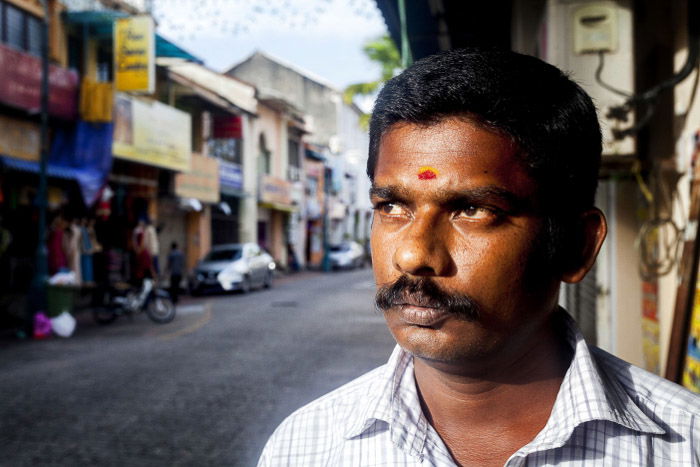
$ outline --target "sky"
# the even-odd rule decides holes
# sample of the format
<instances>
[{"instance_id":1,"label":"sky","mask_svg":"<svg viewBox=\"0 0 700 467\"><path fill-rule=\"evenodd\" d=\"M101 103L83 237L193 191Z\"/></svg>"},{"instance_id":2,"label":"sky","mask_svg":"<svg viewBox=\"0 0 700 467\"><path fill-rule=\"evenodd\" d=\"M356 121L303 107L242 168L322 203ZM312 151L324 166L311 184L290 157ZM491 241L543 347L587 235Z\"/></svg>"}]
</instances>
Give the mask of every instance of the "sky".
<instances>
[{"instance_id":1,"label":"sky","mask_svg":"<svg viewBox=\"0 0 700 467\"><path fill-rule=\"evenodd\" d=\"M153 9L158 25L158 32L203 60L207 66L217 71L224 71L251 55L256 50L260 50L319 76L341 90L350 83L372 81L379 77L379 67L368 60L361 51L363 43L386 33L385 23L373 0L155 0Z\"/></svg>"}]
</instances>

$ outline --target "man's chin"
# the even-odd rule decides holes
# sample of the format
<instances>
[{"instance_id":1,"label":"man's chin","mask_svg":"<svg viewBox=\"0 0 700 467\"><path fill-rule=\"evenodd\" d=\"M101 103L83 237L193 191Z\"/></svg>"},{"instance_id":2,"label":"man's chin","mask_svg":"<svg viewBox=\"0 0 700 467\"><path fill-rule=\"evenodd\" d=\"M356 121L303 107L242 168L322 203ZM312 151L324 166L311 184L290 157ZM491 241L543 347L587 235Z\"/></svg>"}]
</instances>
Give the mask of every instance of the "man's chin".
<instances>
[{"instance_id":1,"label":"man's chin","mask_svg":"<svg viewBox=\"0 0 700 467\"><path fill-rule=\"evenodd\" d=\"M399 330L393 336L401 347L415 357L435 364L469 366L482 363L492 355L495 349L491 346L481 342L473 336L463 335L458 338L450 338L445 335L444 329L423 328L412 326Z\"/></svg>"}]
</instances>

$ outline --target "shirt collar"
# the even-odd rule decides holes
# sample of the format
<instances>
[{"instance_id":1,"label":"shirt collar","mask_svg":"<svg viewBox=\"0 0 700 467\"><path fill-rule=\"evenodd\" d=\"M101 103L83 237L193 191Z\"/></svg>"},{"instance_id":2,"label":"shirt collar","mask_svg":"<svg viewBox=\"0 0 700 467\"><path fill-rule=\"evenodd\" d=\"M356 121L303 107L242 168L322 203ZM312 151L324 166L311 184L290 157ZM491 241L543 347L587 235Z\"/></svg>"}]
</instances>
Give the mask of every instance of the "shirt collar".
<instances>
[{"instance_id":1,"label":"shirt collar","mask_svg":"<svg viewBox=\"0 0 700 467\"><path fill-rule=\"evenodd\" d=\"M565 444L577 426L590 421L603 420L618 424L634 431L664 435L664 430L647 416L636 404L614 375L609 374L609 370L598 365L575 322L564 310L558 310L558 314L566 333L567 341L574 351L573 357L560 388L547 424L534 440L520 451L529 451L557 447ZM428 432L427 421L422 413L413 375L413 357L397 345L390 358L377 377L370 384L366 397L360 398L358 406L349 417L346 425L345 438L350 439L361 435L377 423L385 423L391 431L392 441L398 446L406 449L415 454L421 454Z\"/></svg>"},{"instance_id":2,"label":"shirt collar","mask_svg":"<svg viewBox=\"0 0 700 467\"><path fill-rule=\"evenodd\" d=\"M566 333L567 341L574 351L573 358L563 380L547 424L534 440L522 450L536 446L540 449L562 446L569 438L576 427L584 423L597 420L608 421L638 432L664 435L665 431L642 411L622 385L616 375L610 373L612 369L599 365L574 320L562 309L558 314Z\"/></svg>"},{"instance_id":3,"label":"shirt collar","mask_svg":"<svg viewBox=\"0 0 700 467\"><path fill-rule=\"evenodd\" d=\"M359 436L377 424L382 423L389 429L392 441L396 446L418 456L422 453L428 433L428 422L423 414L415 384L412 355L396 345L387 363L382 369L377 378L371 382L365 398L361 399L357 410L353 411L347 420L347 428L344 434L345 438L349 439Z\"/></svg>"}]
</instances>

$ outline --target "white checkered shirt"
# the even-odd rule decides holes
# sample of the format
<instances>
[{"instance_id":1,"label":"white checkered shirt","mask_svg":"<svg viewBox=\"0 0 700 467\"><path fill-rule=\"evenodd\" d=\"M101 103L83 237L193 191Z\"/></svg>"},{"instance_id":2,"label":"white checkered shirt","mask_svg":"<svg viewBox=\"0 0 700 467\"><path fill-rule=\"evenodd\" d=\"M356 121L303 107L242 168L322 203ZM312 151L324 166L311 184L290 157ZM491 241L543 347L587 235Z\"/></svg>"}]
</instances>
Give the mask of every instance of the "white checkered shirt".
<instances>
[{"instance_id":1,"label":"white checkered shirt","mask_svg":"<svg viewBox=\"0 0 700 467\"><path fill-rule=\"evenodd\" d=\"M574 349L574 357L561 385L548 422L537 436L508 459L506 466L542 465L649 466L700 466L700 397L679 386L627 363L599 349L587 345L573 320L566 319L568 339ZM267 443L259 461L259 466L455 466L454 461L441 439L423 415L414 380L412 356L397 346L387 363L296 411L279 426Z\"/></svg>"}]
</instances>

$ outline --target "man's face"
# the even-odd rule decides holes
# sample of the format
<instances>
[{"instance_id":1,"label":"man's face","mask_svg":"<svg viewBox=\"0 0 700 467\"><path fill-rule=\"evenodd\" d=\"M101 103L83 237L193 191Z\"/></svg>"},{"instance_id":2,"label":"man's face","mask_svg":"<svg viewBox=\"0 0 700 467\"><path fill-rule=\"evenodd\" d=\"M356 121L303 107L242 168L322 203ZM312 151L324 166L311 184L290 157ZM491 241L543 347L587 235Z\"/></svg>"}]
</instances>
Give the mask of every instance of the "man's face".
<instances>
[{"instance_id":1,"label":"man's face","mask_svg":"<svg viewBox=\"0 0 700 467\"><path fill-rule=\"evenodd\" d=\"M521 166L515 145L506 138L463 119L451 118L429 127L398 123L384 135L380 144L371 197L375 208L371 242L375 278L388 326L398 343L416 356L443 362L484 361L484 357L521 352L535 340L550 312L555 308L559 281L547 267L544 243L544 222L536 201L537 185ZM386 290L400 278L399 286Z\"/></svg>"}]
</instances>

